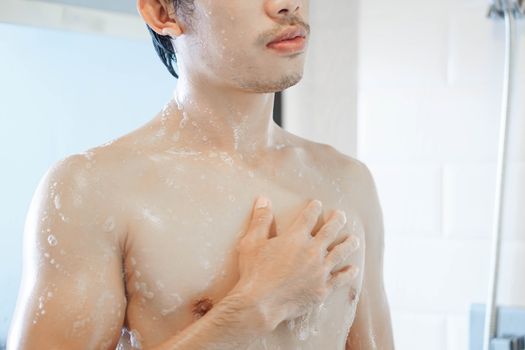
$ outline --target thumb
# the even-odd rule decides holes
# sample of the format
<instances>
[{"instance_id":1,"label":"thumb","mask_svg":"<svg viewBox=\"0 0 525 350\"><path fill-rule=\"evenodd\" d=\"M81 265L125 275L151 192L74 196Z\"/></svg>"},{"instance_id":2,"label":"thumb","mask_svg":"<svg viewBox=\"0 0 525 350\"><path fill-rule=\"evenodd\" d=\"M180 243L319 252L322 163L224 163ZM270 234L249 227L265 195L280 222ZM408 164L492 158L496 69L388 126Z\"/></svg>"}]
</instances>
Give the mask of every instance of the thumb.
<instances>
[{"instance_id":1,"label":"thumb","mask_svg":"<svg viewBox=\"0 0 525 350\"><path fill-rule=\"evenodd\" d=\"M251 221L249 225L247 233L246 238L252 242L268 238L269 233L271 225L273 221L273 216L271 203L269 199L263 196L259 196L256 201L253 209Z\"/></svg>"}]
</instances>

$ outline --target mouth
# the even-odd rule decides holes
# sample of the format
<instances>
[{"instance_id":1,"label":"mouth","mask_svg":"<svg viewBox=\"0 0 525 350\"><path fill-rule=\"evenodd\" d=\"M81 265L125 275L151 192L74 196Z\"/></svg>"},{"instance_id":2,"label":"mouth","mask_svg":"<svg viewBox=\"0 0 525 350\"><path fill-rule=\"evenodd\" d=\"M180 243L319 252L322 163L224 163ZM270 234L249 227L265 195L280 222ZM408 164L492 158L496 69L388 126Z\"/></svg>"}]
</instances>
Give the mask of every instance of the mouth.
<instances>
[{"instance_id":1,"label":"mouth","mask_svg":"<svg viewBox=\"0 0 525 350\"><path fill-rule=\"evenodd\" d=\"M306 38L302 36L296 36L296 37L273 42L269 43L267 47L274 50L285 53L291 53L299 51L303 51L306 45Z\"/></svg>"},{"instance_id":2,"label":"mouth","mask_svg":"<svg viewBox=\"0 0 525 350\"><path fill-rule=\"evenodd\" d=\"M283 53L291 53L304 50L306 43L306 30L300 27L292 27L284 31L273 40L265 46L271 49Z\"/></svg>"}]
</instances>

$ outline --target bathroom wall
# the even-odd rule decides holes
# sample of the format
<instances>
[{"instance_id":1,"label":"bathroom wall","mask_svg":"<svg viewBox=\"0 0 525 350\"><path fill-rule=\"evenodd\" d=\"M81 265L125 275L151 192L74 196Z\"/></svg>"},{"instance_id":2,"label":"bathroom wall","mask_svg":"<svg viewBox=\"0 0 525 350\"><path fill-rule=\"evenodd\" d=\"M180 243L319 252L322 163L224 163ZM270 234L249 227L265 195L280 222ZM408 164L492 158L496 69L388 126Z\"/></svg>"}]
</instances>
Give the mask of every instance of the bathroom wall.
<instances>
[{"instance_id":1,"label":"bathroom wall","mask_svg":"<svg viewBox=\"0 0 525 350\"><path fill-rule=\"evenodd\" d=\"M331 145L343 153L354 156L356 152L357 132L357 54L357 25L358 1L336 0L328 1L310 1L310 14L309 23L312 28L306 53L306 61L303 79L295 86L285 90L283 106L284 126L288 131L314 141Z\"/></svg>"},{"instance_id":2,"label":"bathroom wall","mask_svg":"<svg viewBox=\"0 0 525 350\"><path fill-rule=\"evenodd\" d=\"M4 343L16 300L21 269L22 234L25 217L31 198L39 180L50 165L67 155L104 143L141 125L154 116L171 96L176 82L164 68L149 41L124 39L114 37L0 24L0 162L2 171L0 175L0 244L2 250L0 257L0 349Z\"/></svg>"},{"instance_id":3,"label":"bathroom wall","mask_svg":"<svg viewBox=\"0 0 525 350\"><path fill-rule=\"evenodd\" d=\"M490 238L492 232L504 46L504 24L487 19L488 2L481 0L459 1L377 0L361 2L359 11L358 82L358 158L367 163L375 177L383 209L385 225L385 280L391 311L397 349L410 350L463 350L468 348L468 306L474 302L485 303L488 285ZM510 122L509 164L506 198L504 203L502 260L498 302L502 305L525 305L525 120L525 64L516 69L515 101ZM525 62L525 19L519 25L519 52L515 62Z\"/></svg>"}]
</instances>

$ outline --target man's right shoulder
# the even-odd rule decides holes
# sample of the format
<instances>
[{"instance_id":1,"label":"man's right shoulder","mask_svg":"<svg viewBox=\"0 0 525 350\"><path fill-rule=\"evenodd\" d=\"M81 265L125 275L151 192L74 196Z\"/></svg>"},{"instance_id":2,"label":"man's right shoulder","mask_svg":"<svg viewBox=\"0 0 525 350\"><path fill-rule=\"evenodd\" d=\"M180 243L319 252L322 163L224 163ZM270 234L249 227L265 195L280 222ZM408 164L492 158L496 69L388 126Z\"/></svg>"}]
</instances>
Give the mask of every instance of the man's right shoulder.
<instances>
[{"instance_id":1,"label":"man's right shoulder","mask_svg":"<svg viewBox=\"0 0 525 350\"><path fill-rule=\"evenodd\" d=\"M71 154L53 163L47 170L41 180L41 182L45 182L52 186L66 186L80 195L82 194L87 197L91 197L95 194L105 193L106 196L115 196L118 189L123 172L125 171L123 166L131 159L130 152L124 147L108 144L91 148L83 152Z\"/></svg>"}]
</instances>

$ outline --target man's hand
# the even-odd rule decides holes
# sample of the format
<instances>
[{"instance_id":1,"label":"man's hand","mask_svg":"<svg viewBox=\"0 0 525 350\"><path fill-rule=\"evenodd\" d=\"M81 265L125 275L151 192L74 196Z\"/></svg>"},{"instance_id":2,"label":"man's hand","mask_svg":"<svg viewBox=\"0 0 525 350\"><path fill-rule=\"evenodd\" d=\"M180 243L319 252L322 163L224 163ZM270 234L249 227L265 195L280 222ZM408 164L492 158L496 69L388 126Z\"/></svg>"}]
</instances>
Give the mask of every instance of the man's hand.
<instances>
[{"instance_id":1,"label":"man's hand","mask_svg":"<svg viewBox=\"0 0 525 350\"><path fill-rule=\"evenodd\" d=\"M337 288L350 283L357 274L359 268L349 265L337 270L333 269L344 261L359 246L358 237L349 234L344 241L337 243L336 237L346 222L345 213L337 209L313 237L312 232L322 211L321 201L311 200L286 232L277 233L276 237L269 238L269 233L273 218L270 201L261 196L256 203L249 228L238 244L240 279L234 290L242 290L248 297L261 302L260 306L267 318L269 331L273 329L282 321L300 316L312 308L319 305Z\"/></svg>"}]
</instances>

